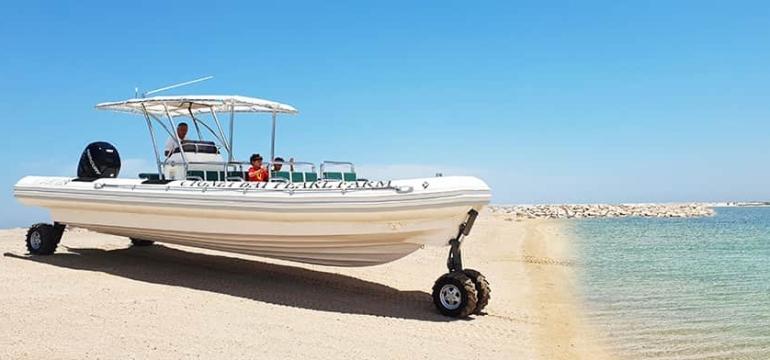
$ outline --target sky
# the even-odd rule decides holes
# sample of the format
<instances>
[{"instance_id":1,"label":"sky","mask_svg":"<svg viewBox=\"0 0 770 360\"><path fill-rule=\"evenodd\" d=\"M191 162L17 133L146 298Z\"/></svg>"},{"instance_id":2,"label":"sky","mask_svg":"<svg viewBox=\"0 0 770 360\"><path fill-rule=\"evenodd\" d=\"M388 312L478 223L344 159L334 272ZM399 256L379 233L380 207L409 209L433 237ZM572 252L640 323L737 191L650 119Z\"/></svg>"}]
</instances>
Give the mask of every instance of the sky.
<instances>
[{"instance_id":1,"label":"sky","mask_svg":"<svg viewBox=\"0 0 770 360\"><path fill-rule=\"evenodd\" d=\"M120 176L131 177L154 166L151 143L142 117L94 110L95 103L131 98L138 86L140 92L208 75L215 79L163 94L241 94L293 104L301 113L278 120L277 154L306 161L353 160L362 176L400 178L435 174L480 176L492 187L494 203L636 202L770 200L770 150L770 4L763 1L634 1L367 2L357 1L311 2L286 1L206 2L58 2L14 1L0 3L0 113L4 143L0 155L0 227L25 226L48 217L44 211L22 207L12 197L13 184L25 175L74 176L81 151L92 140L115 143L125 164ZM242 159L254 152L269 153L270 120L265 116L247 116L236 122L235 152Z\"/></svg>"}]
</instances>

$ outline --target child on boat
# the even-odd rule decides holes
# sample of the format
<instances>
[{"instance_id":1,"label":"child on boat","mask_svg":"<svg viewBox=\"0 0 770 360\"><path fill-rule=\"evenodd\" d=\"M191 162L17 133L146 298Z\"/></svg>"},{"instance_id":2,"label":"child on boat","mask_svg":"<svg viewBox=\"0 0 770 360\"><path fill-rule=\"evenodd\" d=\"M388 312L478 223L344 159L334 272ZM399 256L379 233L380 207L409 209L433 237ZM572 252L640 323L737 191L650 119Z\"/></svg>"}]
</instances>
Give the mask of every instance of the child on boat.
<instances>
[{"instance_id":1,"label":"child on boat","mask_svg":"<svg viewBox=\"0 0 770 360\"><path fill-rule=\"evenodd\" d=\"M253 154L250 158L250 162L252 165L248 170L248 181L265 182L269 181L269 173L262 163L264 158L259 154Z\"/></svg>"}]
</instances>

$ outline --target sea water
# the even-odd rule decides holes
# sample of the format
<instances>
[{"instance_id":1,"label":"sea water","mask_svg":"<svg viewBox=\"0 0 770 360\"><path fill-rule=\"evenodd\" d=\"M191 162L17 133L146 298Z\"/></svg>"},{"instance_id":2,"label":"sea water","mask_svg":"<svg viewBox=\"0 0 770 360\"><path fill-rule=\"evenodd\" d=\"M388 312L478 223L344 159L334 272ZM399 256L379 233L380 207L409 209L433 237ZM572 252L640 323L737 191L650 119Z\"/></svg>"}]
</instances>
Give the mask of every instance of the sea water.
<instances>
[{"instance_id":1,"label":"sea water","mask_svg":"<svg viewBox=\"0 0 770 360\"><path fill-rule=\"evenodd\" d=\"M579 291L587 309L587 320L602 336L606 345L620 357L636 359L770 359L770 208L718 208L714 217L686 219L654 218L595 219L571 221L570 225L575 239L575 251L581 260L576 268L580 286Z\"/></svg>"}]
</instances>

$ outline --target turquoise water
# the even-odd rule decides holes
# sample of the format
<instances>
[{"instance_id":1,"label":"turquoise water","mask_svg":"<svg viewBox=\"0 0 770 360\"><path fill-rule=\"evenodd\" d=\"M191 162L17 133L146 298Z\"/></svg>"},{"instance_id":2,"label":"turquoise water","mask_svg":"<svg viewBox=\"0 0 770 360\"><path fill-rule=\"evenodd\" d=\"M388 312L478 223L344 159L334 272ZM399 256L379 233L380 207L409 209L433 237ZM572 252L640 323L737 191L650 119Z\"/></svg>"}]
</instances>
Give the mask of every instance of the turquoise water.
<instances>
[{"instance_id":1,"label":"turquoise water","mask_svg":"<svg viewBox=\"0 0 770 360\"><path fill-rule=\"evenodd\" d=\"M578 268L580 292L588 308L588 320L604 337L605 342L612 350L626 358L655 359L770 359L770 208L719 208L715 217L691 219L644 219L640 218L584 220L572 222L581 264Z\"/></svg>"}]
</instances>

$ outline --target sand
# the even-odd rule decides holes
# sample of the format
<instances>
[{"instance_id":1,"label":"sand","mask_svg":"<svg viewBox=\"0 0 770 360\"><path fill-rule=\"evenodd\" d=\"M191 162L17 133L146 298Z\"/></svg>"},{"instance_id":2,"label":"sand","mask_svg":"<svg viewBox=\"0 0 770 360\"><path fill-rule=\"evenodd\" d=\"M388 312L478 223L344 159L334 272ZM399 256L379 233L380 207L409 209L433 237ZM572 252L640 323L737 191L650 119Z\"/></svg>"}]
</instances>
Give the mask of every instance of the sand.
<instances>
[{"instance_id":1,"label":"sand","mask_svg":"<svg viewBox=\"0 0 770 360\"><path fill-rule=\"evenodd\" d=\"M580 303L574 294L574 260L562 221L539 220L516 222L485 211L463 248L464 266L482 271L492 284L492 298L485 315L459 321L438 315L429 299L432 282L445 271L446 248L426 248L394 263L366 268L338 268L305 265L171 245L131 248L127 239L81 231L67 231L56 255L31 257L25 253L23 229L0 230L0 320L0 358L122 358L256 358L301 359L321 358L456 359L544 359L607 358L593 332L582 324Z\"/></svg>"}]
</instances>

